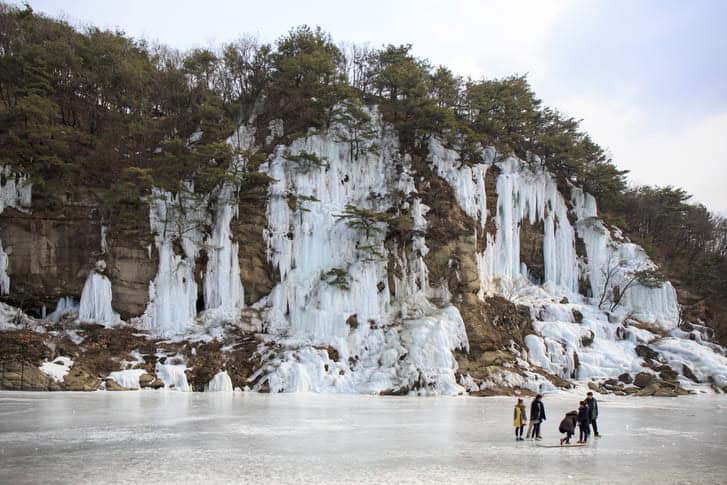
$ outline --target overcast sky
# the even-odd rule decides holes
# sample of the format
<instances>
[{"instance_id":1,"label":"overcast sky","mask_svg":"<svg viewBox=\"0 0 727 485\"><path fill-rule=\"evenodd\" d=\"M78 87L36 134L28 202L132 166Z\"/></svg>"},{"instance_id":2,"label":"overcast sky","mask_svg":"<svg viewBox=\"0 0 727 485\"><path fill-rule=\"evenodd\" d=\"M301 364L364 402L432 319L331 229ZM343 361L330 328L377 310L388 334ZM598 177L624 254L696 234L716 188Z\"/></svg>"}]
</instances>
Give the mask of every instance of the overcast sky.
<instances>
[{"instance_id":1,"label":"overcast sky","mask_svg":"<svg viewBox=\"0 0 727 485\"><path fill-rule=\"evenodd\" d=\"M619 166L630 171L634 183L682 186L711 209L727 215L727 27L727 1L713 0L671 1L667 0L437 1L314 1L131 0L119 1L89 0L29 0L34 10L61 17L74 24L118 28L130 35L184 49L231 41L245 33L257 35L262 41L271 42L297 24L319 25L338 42L368 43L372 45L412 43L416 55L447 66L460 75L478 78L527 73L537 95L546 103L584 121L583 125L597 143L608 149Z\"/></svg>"}]
</instances>

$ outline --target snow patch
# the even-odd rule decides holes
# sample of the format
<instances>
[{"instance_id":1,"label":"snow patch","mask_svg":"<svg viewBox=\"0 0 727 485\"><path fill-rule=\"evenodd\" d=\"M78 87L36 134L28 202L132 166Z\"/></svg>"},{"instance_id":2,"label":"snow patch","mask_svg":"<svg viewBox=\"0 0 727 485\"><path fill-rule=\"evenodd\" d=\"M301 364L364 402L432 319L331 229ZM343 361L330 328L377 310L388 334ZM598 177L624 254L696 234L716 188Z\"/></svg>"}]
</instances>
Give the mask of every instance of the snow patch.
<instances>
[{"instance_id":1,"label":"snow patch","mask_svg":"<svg viewBox=\"0 0 727 485\"><path fill-rule=\"evenodd\" d=\"M38 368L44 373L50 377L56 382L61 383L64 381L64 377L67 375L74 362L70 357L59 356L51 362L45 362Z\"/></svg>"}]
</instances>

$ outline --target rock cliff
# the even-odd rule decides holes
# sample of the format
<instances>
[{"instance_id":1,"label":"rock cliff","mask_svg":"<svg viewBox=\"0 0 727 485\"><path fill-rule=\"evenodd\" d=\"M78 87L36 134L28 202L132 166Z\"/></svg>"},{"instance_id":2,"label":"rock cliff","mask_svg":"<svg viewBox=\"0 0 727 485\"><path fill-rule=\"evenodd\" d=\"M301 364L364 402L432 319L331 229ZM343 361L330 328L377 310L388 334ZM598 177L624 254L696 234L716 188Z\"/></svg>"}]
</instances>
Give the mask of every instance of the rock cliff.
<instances>
[{"instance_id":1,"label":"rock cliff","mask_svg":"<svg viewBox=\"0 0 727 485\"><path fill-rule=\"evenodd\" d=\"M2 387L10 389L74 389L162 387L191 390L228 390L234 387L276 392L295 391L440 394L548 391L579 379L604 392L676 395L688 389L722 391L727 385L727 358L698 318L684 322L675 290L641 248L599 219L594 198L548 173L535 157L525 161L482 148L477 161L463 161L457 148L432 137L423 149L404 150L395 131L372 106L365 131L338 119L328 128L292 138L278 121L253 141L254 126L244 126L229 141L265 153L260 169L274 180L260 197L227 182L208 193L170 193L158 189L148 201L149 213L127 224L106 224L92 195L72 192L63 208L53 212L33 207L30 183L12 174L3 187L0 220L2 294Z\"/></svg>"}]
</instances>

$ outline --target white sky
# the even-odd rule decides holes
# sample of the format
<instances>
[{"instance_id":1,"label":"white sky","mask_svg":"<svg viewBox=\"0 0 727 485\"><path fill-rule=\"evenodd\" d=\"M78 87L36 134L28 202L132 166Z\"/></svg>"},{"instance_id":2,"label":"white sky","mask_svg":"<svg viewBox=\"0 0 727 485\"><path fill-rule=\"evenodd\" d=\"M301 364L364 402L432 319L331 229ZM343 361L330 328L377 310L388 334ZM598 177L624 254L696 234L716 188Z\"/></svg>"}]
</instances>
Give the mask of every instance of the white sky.
<instances>
[{"instance_id":1,"label":"white sky","mask_svg":"<svg viewBox=\"0 0 727 485\"><path fill-rule=\"evenodd\" d=\"M272 42L297 24L319 25L338 42L368 43L372 45L412 43L416 55L447 66L460 75L478 78L527 73L537 95L547 104L583 120L583 126L596 142L608 149L619 167L630 170L632 182L682 186L711 209L727 215L727 30L721 24L727 21L727 3L719 0L643 0L636 2L625 0L476 1L472 0L368 1L242 1L130 0L113 2L106 0L29 0L35 10L62 17L74 24L118 28L130 35L184 49L231 41L243 34L255 34L263 41Z\"/></svg>"}]
</instances>

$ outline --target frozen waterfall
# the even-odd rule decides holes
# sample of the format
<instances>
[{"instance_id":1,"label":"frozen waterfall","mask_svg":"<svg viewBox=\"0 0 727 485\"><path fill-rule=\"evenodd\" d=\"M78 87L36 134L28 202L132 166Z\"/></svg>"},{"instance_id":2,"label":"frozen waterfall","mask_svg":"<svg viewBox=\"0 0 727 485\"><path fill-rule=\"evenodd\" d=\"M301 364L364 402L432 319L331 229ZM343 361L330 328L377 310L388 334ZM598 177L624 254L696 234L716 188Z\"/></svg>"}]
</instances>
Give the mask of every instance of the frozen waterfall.
<instances>
[{"instance_id":1,"label":"frozen waterfall","mask_svg":"<svg viewBox=\"0 0 727 485\"><path fill-rule=\"evenodd\" d=\"M533 325L538 334L526 336L525 341L529 362L564 378L614 377L621 373L639 371L642 362L635 352L636 345L647 343L657 337L653 332L635 327L626 328L613 322L634 319L668 331L677 325L679 311L674 290L669 282L654 288L632 283L617 306L613 305L615 315L609 315L609 306L599 309L598 304L604 291L619 285L622 289L638 270L656 268L640 247L627 241L615 230L614 235L598 218L595 199L578 188L572 188L570 201L563 197L554 178L544 170L536 157L530 165L511 157L499 162L486 152L483 164L471 166L461 163L457 152L445 148L434 138L430 143L430 157L437 172L453 188L458 205L485 230L487 209L490 217L494 217L495 234L486 233L484 251L476 255L480 277L480 297L499 293L512 301L530 306L535 319ZM542 223L544 282L534 282L529 279L528 269L521 260L521 226L526 223L534 226ZM497 170L497 207L486 207L484 176L491 170ZM579 295L580 280L588 281L590 296ZM583 239L586 254L579 256L576 252L576 237ZM580 315L580 323L573 315ZM608 284L605 278L610 273Z\"/></svg>"},{"instance_id":2,"label":"frozen waterfall","mask_svg":"<svg viewBox=\"0 0 727 485\"><path fill-rule=\"evenodd\" d=\"M408 159L400 156L397 138L390 126L382 124L379 113L372 111L371 130L376 136L359 142L356 151L350 141L355 135L339 123L326 132L297 140L289 147L279 147L273 159L264 168L275 181L269 190L267 238L270 258L282 281L271 292L270 329L284 349L282 354L270 359L262 371L271 391L374 392L396 388L419 388L418 392L452 394L463 391L453 376L457 366L451 351L468 346L461 316L455 307L437 308L427 300L428 283L422 254L427 254L423 236L414 236L412 254L390 254L405 269L401 275L394 278L395 288L390 288L387 260L388 249L384 247L385 226L366 234L339 217L351 206L377 212L406 207L394 207L394 193L412 194L416 192ZM411 209L416 223L425 224L425 209L414 196ZM329 348L335 349L338 359L334 360Z\"/></svg>"},{"instance_id":3,"label":"frozen waterfall","mask_svg":"<svg viewBox=\"0 0 727 485\"><path fill-rule=\"evenodd\" d=\"M194 273L195 263L203 238L202 228L208 218L204 210L207 201L195 199L193 188L189 185L188 190L175 195L155 188L150 202L150 227L155 236L155 242L158 253L159 265L156 277L149 287L149 303L143 318L145 326L164 335L171 335L185 331L193 324L197 315L198 289Z\"/></svg>"},{"instance_id":4,"label":"frozen waterfall","mask_svg":"<svg viewBox=\"0 0 727 485\"><path fill-rule=\"evenodd\" d=\"M230 227L230 223L237 213L237 206L233 207L234 201L233 193L234 187L227 182L222 188L218 197L215 224L211 237L207 239L205 246L207 250L208 262L204 280L204 296L206 309L219 309L224 312L235 313L243 306L244 296L240 275L240 268L238 254L238 243L233 243Z\"/></svg>"},{"instance_id":5,"label":"frozen waterfall","mask_svg":"<svg viewBox=\"0 0 727 485\"><path fill-rule=\"evenodd\" d=\"M120 322L119 315L113 311L112 304L112 288L111 281L104 275L96 271L92 271L87 278L82 291L78 312L80 321L93 321L109 325L113 325Z\"/></svg>"}]
</instances>

